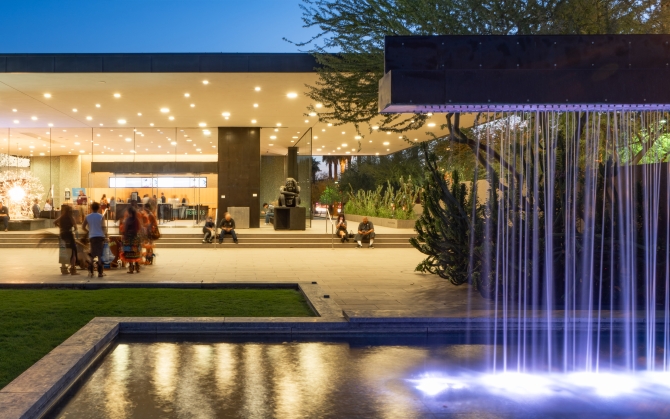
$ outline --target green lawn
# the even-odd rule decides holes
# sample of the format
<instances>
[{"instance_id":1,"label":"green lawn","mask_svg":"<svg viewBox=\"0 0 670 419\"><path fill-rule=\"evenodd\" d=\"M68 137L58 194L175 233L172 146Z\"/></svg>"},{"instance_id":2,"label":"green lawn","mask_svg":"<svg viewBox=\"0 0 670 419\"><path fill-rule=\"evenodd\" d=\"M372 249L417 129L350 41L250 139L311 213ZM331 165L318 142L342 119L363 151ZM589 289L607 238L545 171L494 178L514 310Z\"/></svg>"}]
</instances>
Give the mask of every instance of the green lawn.
<instances>
[{"instance_id":1,"label":"green lawn","mask_svg":"<svg viewBox=\"0 0 670 419\"><path fill-rule=\"evenodd\" d=\"M106 289L96 290L0 290L0 389L96 316L149 316L153 317L168 316L213 316L260 317L264 316L283 317L314 316L301 294L297 290L283 289L225 289L203 290L171 289Z\"/></svg>"}]
</instances>

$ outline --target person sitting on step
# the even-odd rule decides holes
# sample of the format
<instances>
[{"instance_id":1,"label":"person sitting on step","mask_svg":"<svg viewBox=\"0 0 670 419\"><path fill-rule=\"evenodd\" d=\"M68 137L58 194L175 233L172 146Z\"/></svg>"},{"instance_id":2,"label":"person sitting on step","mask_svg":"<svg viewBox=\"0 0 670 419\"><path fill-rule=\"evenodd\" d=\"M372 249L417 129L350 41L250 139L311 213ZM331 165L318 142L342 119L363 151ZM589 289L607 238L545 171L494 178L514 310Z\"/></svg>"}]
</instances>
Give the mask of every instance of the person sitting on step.
<instances>
[{"instance_id":1,"label":"person sitting on step","mask_svg":"<svg viewBox=\"0 0 670 419\"><path fill-rule=\"evenodd\" d=\"M232 237L235 244L238 244L238 239L235 230L235 221L231 217L230 213L226 212L224 217L220 223L219 227L221 230L219 238L219 244L222 244L224 238L226 234L230 234Z\"/></svg>"},{"instance_id":2,"label":"person sitting on step","mask_svg":"<svg viewBox=\"0 0 670 419\"><path fill-rule=\"evenodd\" d=\"M265 215L265 225L269 225L270 221L274 216L274 206L270 204L267 203L263 203L263 210L261 213Z\"/></svg>"},{"instance_id":3,"label":"person sitting on step","mask_svg":"<svg viewBox=\"0 0 670 419\"><path fill-rule=\"evenodd\" d=\"M344 214L340 214L338 217L336 224L336 233L337 235L340 239L343 244L346 240L347 242L349 241L347 227L347 223Z\"/></svg>"},{"instance_id":4,"label":"person sitting on step","mask_svg":"<svg viewBox=\"0 0 670 419\"><path fill-rule=\"evenodd\" d=\"M204 235L202 242L203 243L212 243L215 237L216 233L215 223L213 222L212 217L207 217L205 224L202 231L203 231Z\"/></svg>"},{"instance_id":5,"label":"person sitting on step","mask_svg":"<svg viewBox=\"0 0 670 419\"><path fill-rule=\"evenodd\" d=\"M375 235L373 223L369 221L367 217L363 217L363 219L358 228L358 232L355 237L355 239L357 242L357 248L362 248L362 241L369 239L369 248L374 248L374 241Z\"/></svg>"}]
</instances>

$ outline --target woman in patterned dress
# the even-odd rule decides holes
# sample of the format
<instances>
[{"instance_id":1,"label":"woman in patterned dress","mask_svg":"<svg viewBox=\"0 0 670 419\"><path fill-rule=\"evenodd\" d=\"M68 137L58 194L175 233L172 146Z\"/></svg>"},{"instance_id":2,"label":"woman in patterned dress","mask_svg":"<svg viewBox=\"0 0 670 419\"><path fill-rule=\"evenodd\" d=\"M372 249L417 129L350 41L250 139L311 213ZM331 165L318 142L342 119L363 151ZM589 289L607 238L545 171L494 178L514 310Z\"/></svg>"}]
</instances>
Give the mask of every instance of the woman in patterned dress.
<instances>
[{"instance_id":1,"label":"woman in patterned dress","mask_svg":"<svg viewBox=\"0 0 670 419\"><path fill-rule=\"evenodd\" d=\"M120 227L120 231L122 235L122 245L121 258L123 262L128 263L128 273L132 275L134 271L140 272L140 263L142 259L142 242L140 234L142 229L142 225L135 208L132 206L127 209L126 216Z\"/></svg>"}]
</instances>

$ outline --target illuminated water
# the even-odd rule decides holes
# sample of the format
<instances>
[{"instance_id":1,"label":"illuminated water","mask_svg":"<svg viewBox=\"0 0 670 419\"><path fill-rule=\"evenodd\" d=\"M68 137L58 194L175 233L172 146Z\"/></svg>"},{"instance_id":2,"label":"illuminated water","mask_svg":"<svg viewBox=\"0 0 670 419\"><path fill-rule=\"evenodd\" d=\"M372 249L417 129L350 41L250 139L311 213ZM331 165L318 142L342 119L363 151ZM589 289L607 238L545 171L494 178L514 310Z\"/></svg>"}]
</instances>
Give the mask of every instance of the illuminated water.
<instances>
[{"instance_id":1,"label":"illuminated water","mask_svg":"<svg viewBox=\"0 0 670 419\"><path fill-rule=\"evenodd\" d=\"M261 341L243 342L234 340L161 342L121 341L54 417L61 418L378 418L612 418L665 418L670 416L670 373L548 374L486 373L493 348L488 344L449 342L444 338L404 337L377 339L343 339L320 341Z\"/></svg>"}]
</instances>

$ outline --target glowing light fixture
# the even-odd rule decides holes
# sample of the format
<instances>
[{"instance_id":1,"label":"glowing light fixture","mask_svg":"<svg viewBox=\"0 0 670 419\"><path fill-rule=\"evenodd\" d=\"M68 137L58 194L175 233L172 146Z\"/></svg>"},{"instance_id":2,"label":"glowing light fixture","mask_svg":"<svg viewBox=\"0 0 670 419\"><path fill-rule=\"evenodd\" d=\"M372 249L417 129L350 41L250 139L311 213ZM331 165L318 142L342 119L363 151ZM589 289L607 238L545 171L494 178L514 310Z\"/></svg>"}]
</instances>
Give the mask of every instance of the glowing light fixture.
<instances>
[{"instance_id":1,"label":"glowing light fixture","mask_svg":"<svg viewBox=\"0 0 670 419\"><path fill-rule=\"evenodd\" d=\"M133 139L128 137L126 138L125 139L126 142L131 142L132 140Z\"/></svg>"},{"instance_id":2,"label":"glowing light fixture","mask_svg":"<svg viewBox=\"0 0 670 419\"><path fill-rule=\"evenodd\" d=\"M207 124L203 122L202 122L198 124L200 127L205 127Z\"/></svg>"},{"instance_id":3,"label":"glowing light fixture","mask_svg":"<svg viewBox=\"0 0 670 419\"><path fill-rule=\"evenodd\" d=\"M317 116L317 113L316 112L312 112L308 114L310 115L309 116L313 117Z\"/></svg>"},{"instance_id":4,"label":"glowing light fixture","mask_svg":"<svg viewBox=\"0 0 670 419\"><path fill-rule=\"evenodd\" d=\"M99 108L102 106L99 104L94 105L98 108Z\"/></svg>"},{"instance_id":5,"label":"glowing light fixture","mask_svg":"<svg viewBox=\"0 0 670 419\"><path fill-rule=\"evenodd\" d=\"M126 124L126 120L122 119L117 120L118 123L122 125L125 124Z\"/></svg>"},{"instance_id":6,"label":"glowing light fixture","mask_svg":"<svg viewBox=\"0 0 670 419\"><path fill-rule=\"evenodd\" d=\"M261 87L256 86L254 90L258 92L259 91L261 90Z\"/></svg>"},{"instance_id":7,"label":"glowing light fixture","mask_svg":"<svg viewBox=\"0 0 670 419\"><path fill-rule=\"evenodd\" d=\"M165 113L169 113L170 111L170 109L168 108L162 108L161 107L160 112Z\"/></svg>"},{"instance_id":8,"label":"glowing light fixture","mask_svg":"<svg viewBox=\"0 0 670 419\"><path fill-rule=\"evenodd\" d=\"M317 103L315 106L317 109L320 108L324 107L323 106L321 103Z\"/></svg>"},{"instance_id":9,"label":"glowing light fixture","mask_svg":"<svg viewBox=\"0 0 670 419\"><path fill-rule=\"evenodd\" d=\"M430 127L434 127L437 125L434 123L428 123L427 126Z\"/></svg>"},{"instance_id":10,"label":"glowing light fixture","mask_svg":"<svg viewBox=\"0 0 670 419\"><path fill-rule=\"evenodd\" d=\"M121 94L119 93L114 93L113 97L114 96L116 98L120 98L121 96Z\"/></svg>"},{"instance_id":11,"label":"glowing light fixture","mask_svg":"<svg viewBox=\"0 0 670 419\"><path fill-rule=\"evenodd\" d=\"M254 108L258 108L259 105L256 103L254 104L253 105Z\"/></svg>"},{"instance_id":12,"label":"glowing light fixture","mask_svg":"<svg viewBox=\"0 0 670 419\"><path fill-rule=\"evenodd\" d=\"M223 111L222 116L226 117L230 117L230 113L228 112L224 112Z\"/></svg>"},{"instance_id":13,"label":"glowing light fixture","mask_svg":"<svg viewBox=\"0 0 670 419\"><path fill-rule=\"evenodd\" d=\"M76 113L77 112L78 112L77 108L73 108L72 111Z\"/></svg>"},{"instance_id":14,"label":"glowing light fixture","mask_svg":"<svg viewBox=\"0 0 670 419\"><path fill-rule=\"evenodd\" d=\"M209 83L209 81L207 80L203 80L202 82L204 85L208 85Z\"/></svg>"},{"instance_id":15,"label":"glowing light fixture","mask_svg":"<svg viewBox=\"0 0 670 419\"><path fill-rule=\"evenodd\" d=\"M270 136L270 138L271 140L275 140L277 137L273 135L274 136Z\"/></svg>"},{"instance_id":16,"label":"glowing light fixture","mask_svg":"<svg viewBox=\"0 0 670 419\"><path fill-rule=\"evenodd\" d=\"M294 92L289 92L286 96L291 99L296 98L297 98L298 94Z\"/></svg>"},{"instance_id":17,"label":"glowing light fixture","mask_svg":"<svg viewBox=\"0 0 670 419\"><path fill-rule=\"evenodd\" d=\"M387 146L391 143L388 142L383 142L383 145Z\"/></svg>"},{"instance_id":18,"label":"glowing light fixture","mask_svg":"<svg viewBox=\"0 0 670 419\"><path fill-rule=\"evenodd\" d=\"M49 93L44 93L44 97L47 98L51 98L51 94Z\"/></svg>"},{"instance_id":19,"label":"glowing light fixture","mask_svg":"<svg viewBox=\"0 0 670 419\"><path fill-rule=\"evenodd\" d=\"M19 186L14 186L8 191L8 195L9 195L11 200L14 201L19 201L23 200L26 194L24 189Z\"/></svg>"},{"instance_id":20,"label":"glowing light fixture","mask_svg":"<svg viewBox=\"0 0 670 419\"><path fill-rule=\"evenodd\" d=\"M185 97L190 97L190 94L189 93L185 93L184 96Z\"/></svg>"},{"instance_id":21,"label":"glowing light fixture","mask_svg":"<svg viewBox=\"0 0 670 419\"><path fill-rule=\"evenodd\" d=\"M32 116L31 118L34 122L35 121L38 119L36 116Z\"/></svg>"},{"instance_id":22,"label":"glowing light fixture","mask_svg":"<svg viewBox=\"0 0 670 419\"><path fill-rule=\"evenodd\" d=\"M191 108L195 107L195 104L190 104L190 107L193 107Z\"/></svg>"},{"instance_id":23,"label":"glowing light fixture","mask_svg":"<svg viewBox=\"0 0 670 419\"><path fill-rule=\"evenodd\" d=\"M174 116L169 116L169 120L172 120L170 121L174 120Z\"/></svg>"},{"instance_id":24,"label":"glowing light fixture","mask_svg":"<svg viewBox=\"0 0 670 419\"><path fill-rule=\"evenodd\" d=\"M252 125L253 124L256 124L257 122L257 120L253 119L255 120L251 120Z\"/></svg>"},{"instance_id":25,"label":"glowing light fixture","mask_svg":"<svg viewBox=\"0 0 670 419\"><path fill-rule=\"evenodd\" d=\"M86 119L90 121L91 119L92 121L92 117L91 116L87 116Z\"/></svg>"},{"instance_id":26,"label":"glowing light fixture","mask_svg":"<svg viewBox=\"0 0 670 419\"><path fill-rule=\"evenodd\" d=\"M177 144L178 143L174 141L170 143L172 144L170 145L176 146Z\"/></svg>"}]
</instances>

